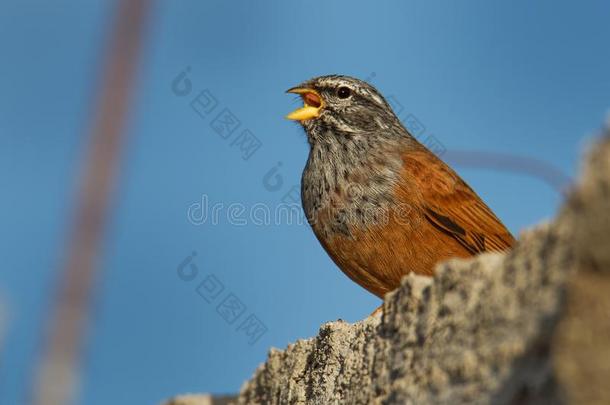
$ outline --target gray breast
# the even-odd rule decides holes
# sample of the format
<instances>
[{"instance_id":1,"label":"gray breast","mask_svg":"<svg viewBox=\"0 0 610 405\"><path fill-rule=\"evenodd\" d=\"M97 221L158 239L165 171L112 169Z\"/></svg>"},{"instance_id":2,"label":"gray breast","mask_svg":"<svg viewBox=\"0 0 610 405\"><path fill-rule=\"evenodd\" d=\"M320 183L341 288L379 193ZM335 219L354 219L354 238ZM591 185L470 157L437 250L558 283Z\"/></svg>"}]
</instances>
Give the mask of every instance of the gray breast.
<instances>
[{"instance_id":1,"label":"gray breast","mask_svg":"<svg viewBox=\"0 0 610 405\"><path fill-rule=\"evenodd\" d=\"M398 144L393 142L373 142L364 135L347 137L330 135L312 144L308 160L303 173L301 185L303 208L308 219L317 235L324 238L337 233L350 238L355 227L364 228L385 221L394 200L392 191L396 183L402 163Z\"/></svg>"}]
</instances>

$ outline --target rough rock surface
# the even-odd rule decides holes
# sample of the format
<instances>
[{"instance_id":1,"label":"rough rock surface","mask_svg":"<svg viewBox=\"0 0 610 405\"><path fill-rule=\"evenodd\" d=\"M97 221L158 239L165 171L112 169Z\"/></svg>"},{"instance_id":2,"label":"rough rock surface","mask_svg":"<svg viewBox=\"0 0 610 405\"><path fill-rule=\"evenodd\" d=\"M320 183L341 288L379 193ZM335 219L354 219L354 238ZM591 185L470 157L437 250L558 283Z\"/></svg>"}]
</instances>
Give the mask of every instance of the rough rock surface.
<instances>
[{"instance_id":1,"label":"rough rock surface","mask_svg":"<svg viewBox=\"0 0 610 405\"><path fill-rule=\"evenodd\" d=\"M565 211L572 233L578 273L569 280L567 287L567 307L559 324L553 343L553 354L558 380L567 401L577 404L610 404L610 133L604 141L593 148L577 191L569 197Z\"/></svg>"},{"instance_id":2,"label":"rough rock surface","mask_svg":"<svg viewBox=\"0 0 610 405\"><path fill-rule=\"evenodd\" d=\"M471 260L453 260L440 265L434 279L410 275L404 278L401 288L386 296L383 315L352 324L339 321L323 324L317 337L298 341L283 350L271 349L268 359L243 386L235 402L241 404L433 404L490 403L507 404L580 403L610 403L610 233L610 139L609 135L595 145L587 162L582 179L574 188L556 220L524 233L513 251L504 255L487 253Z\"/></svg>"}]
</instances>

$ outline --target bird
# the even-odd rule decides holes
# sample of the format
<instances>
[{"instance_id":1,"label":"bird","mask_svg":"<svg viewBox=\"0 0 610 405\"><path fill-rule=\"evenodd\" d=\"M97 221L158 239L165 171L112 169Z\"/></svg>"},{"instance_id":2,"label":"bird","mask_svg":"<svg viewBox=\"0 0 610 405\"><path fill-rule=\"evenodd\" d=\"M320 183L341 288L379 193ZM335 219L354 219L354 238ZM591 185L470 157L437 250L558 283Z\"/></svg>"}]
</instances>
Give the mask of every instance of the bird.
<instances>
[{"instance_id":1,"label":"bird","mask_svg":"<svg viewBox=\"0 0 610 405\"><path fill-rule=\"evenodd\" d=\"M451 258L468 258L483 252L501 252L509 250L515 243L515 239L494 213L465 181L450 167L422 144L407 130L382 94L369 83L350 76L328 75L312 78L286 91L302 98L303 106L287 115L287 119L297 121L305 131L309 147L309 154L301 177L301 200L305 216L319 242L337 266L353 281L380 298L399 287L403 277L409 273L434 277L436 264Z\"/></svg>"}]
</instances>

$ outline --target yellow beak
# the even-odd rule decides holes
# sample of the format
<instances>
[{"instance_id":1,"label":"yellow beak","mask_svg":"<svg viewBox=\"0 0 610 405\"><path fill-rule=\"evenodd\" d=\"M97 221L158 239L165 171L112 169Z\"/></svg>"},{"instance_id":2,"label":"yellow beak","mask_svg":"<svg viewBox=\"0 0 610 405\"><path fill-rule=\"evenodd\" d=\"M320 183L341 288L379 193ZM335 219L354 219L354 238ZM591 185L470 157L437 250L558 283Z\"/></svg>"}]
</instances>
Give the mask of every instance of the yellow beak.
<instances>
[{"instance_id":1,"label":"yellow beak","mask_svg":"<svg viewBox=\"0 0 610 405\"><path fill-rule=\"evenodd\" d=\"M318 92L312 89L306 88L296 88L287 89L287 93L292 93L301 95L304 103L303 107L297 109L286 116L286 119L302 121L318 117L324 105L324 101Z\"/></svg>"}]
</instances>

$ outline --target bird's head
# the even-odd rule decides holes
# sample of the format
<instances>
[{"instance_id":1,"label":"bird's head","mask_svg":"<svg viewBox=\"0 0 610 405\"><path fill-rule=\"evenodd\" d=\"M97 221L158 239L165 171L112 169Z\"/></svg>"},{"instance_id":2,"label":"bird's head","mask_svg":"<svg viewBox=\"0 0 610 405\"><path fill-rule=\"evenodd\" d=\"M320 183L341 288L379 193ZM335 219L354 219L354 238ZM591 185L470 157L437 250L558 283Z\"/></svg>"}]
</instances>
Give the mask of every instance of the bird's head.
<instances>
[{"instance_id":1,"label":"bird's head","mask_svg":"<svg viewBox=\"0 0 610 405\"><path fill-rule=\"evenodd\" d=\"M393 127L398 121L390 106L381 94L372 86L365 82L358 79L346 76L331 75L327 76L316 77L290 89L286 92L301 95L304 105L286 116L287 119L299 121L308 134L310 142L325 136L338 136L354 134L363 134L375 132Z\"/></svg>"}]
</instances>

